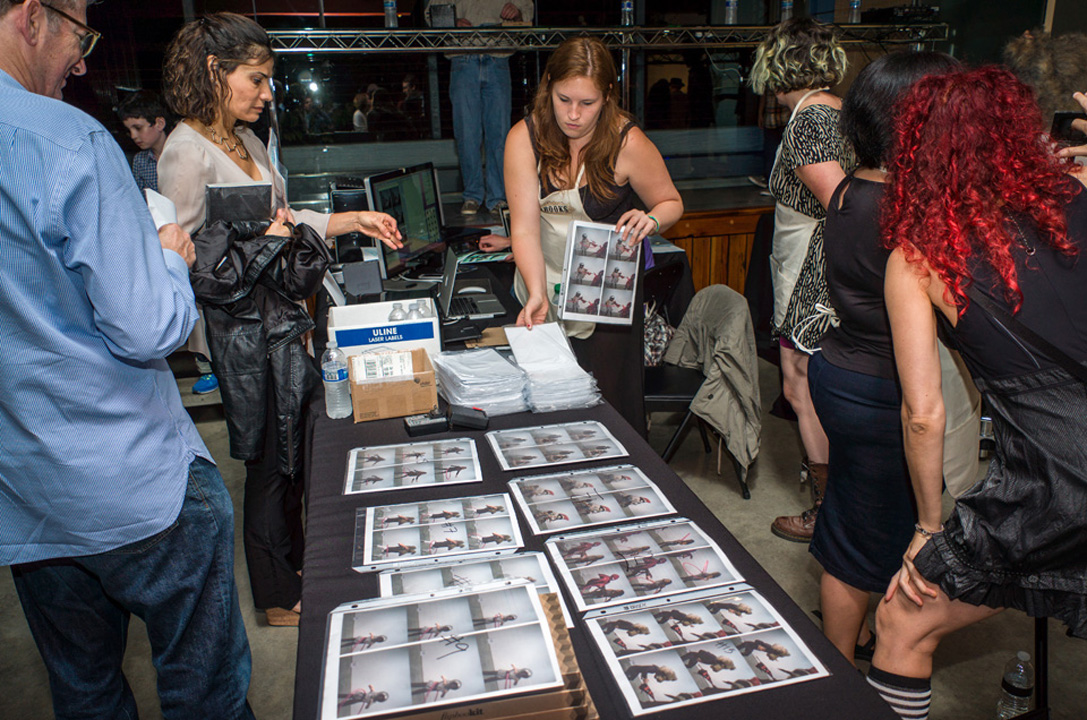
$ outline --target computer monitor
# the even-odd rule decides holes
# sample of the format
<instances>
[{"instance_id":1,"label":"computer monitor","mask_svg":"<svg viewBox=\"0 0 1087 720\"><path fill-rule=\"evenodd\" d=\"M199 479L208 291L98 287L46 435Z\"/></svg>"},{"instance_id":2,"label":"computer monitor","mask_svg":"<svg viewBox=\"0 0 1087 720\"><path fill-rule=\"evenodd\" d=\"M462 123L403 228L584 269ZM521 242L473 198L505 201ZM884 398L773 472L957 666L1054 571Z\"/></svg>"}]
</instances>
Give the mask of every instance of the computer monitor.
<instances>
[{"instance_id":1,"label":"computer monitor","mask_svg":"<svg viewBox=\"0 0 1087 720\"><path fill-rule=\"evenodd\" d=\"M398 250L382 245L386 278L394 278L425 264L440 268L443 218L435 170L431 162L396 170L366 178L367 197L373 210L387 213L396 219L401 233L404 247Z\"/></svg>"}]
</instances>

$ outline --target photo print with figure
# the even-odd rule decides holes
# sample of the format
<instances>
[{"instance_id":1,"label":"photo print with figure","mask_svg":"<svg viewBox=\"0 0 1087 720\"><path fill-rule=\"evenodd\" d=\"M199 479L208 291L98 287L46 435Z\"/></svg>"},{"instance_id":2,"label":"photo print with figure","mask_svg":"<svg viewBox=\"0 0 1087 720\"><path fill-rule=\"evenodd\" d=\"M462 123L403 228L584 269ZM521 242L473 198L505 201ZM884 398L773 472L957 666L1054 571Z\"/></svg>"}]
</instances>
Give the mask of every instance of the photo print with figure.
<instances>
[{"instance_id":1,"label":"photo print with figure","mask_svg":"<svg viewBox=\"0 0 1087 720\"><path fill-rule=\"evenodd\" d=\"M742 578L722 550L692 522L684 517L635 525L612 527L553 537L545 545L578 610L627 604L633 601L669 597L694 590L723 587L741 582Z\"/></svg>"},{"instance_id":2,"label":"photo print with figure","mask_svg":"<svg viewBox=\"0 0 1087 720\"><path fill-rule=\"evenodd\" d=\"M426 563L434 564L467 556L491 555L498 556L514 552L523 546L519 525L513 515L510 497L505 494L490 495L425 501L389 506L359 508L356 512L355 539L352 562L353 568L361 572L387 567Z\"/></svg>"},{"instance_id":3,"label":"photo print with figure","mask_svg":"<svg viewBox=\"0 0 1087 720\"><path fill-rule=\"evenodd\" d=\"M827 676L827 670L793 630L757 592L750 589L724 594L714 590L682 597L678 602L630 605L591 612L585 619L591 636L634 715L766 689Z\"/></svg>"},{"instance_id":4,"label":"photo print with figure","mask_svg":"<svg viewBox=\"0 0 1087 720\"><path fill-rule=\"evenodd\" d=\"M569 225L558 309L559 317L564 320L627 325L632 323L634 295L640 268L640 243L624 242L622 233L615 231L614 226L573 220Z\"/></svg>"},{"instance_id":5,"label":"photo print with figure","mask_svg":"<svg viewBox=\"0 0 1087 720\"><path fill-rule=\"evenodd\" d=\"M357 494L418 487L427 485L483 482L475 442L468 438L455 438L446 440L371 447L354 448L349 452L344 494Z\"/></svg>"},{"instance_id":6,"label":"photo print with figure","mask_svg":"<svg viewBox=\"0 0 1087 720\"><path fill-rule=\"evenodd\" d=\"M603 524L607 524L674 514L675 509L660 490L634 465L623 465L604 468L521 478L510 481L509 486L534 534L544 534Z\"/></svg>"},{"instance_id":7,"label":"photo print with figure","mask_svg":"<svg viewBox=\"0 0 1087 720\"><path fill-rule=\"evenodd\" d=\"M558 582L543 552L527 552L497 557L449 561L441 564L382 571L379 577L379 589L382 597L431 592L452 588L463 588L491 583L503 580L524 580L533 584L539 594L552 593L557 595L568 627L573 627L571 617L562 600ZM505 622L504 618L494 618L495 623Z\"/></svg>"},{"instance_id":8,"label":"photo print with figure","mask_svg":"<svg viewBox=\"0 0 1087 720\"><path fill-rule=\"evenodd\" d=\"M559 687L563 681L548 623L535 588L522 581L477 586L465 589L362 601L339 606L329 616L321 705L321 720L340 720L381 715L469 701L478 701ZM493 618L513 618L497 625Z\"/></svg>"},{"instance_id":9,"label":"photo print with figure","mask_svg":"<svg viewBox=\"0 0 1087 720\"><path fill-rule=\"evenodd\" d=\"M588 421L516 429L491 431L485 435L502 467L505 471L559 465L623 457L628 455L627 451L600 422Z\"/></svg>"}]
</instances>

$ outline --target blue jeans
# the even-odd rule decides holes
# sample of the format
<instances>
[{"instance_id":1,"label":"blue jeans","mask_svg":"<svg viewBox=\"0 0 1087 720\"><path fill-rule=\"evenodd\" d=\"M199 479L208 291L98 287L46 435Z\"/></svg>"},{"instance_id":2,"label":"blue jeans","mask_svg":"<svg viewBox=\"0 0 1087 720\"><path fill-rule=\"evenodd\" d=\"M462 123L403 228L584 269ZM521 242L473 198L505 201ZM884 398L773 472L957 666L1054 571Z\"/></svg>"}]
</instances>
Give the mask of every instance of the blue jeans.
<instances>
[{"instance_id":1,"label":"blue jeans","mask_svg":"<svg viewBox=\"0 0 1087 720\"><path fill-rule=\"evenodd\" d=\"M453 109L453 125L464 190L464 199L483 203L486 189L486 206L492 210L498 202L505 200L503 169L505 139L510 129L511 109L511 86L508 57L498 58L481 54L452 57L450 92ZM486 185L485 189L480 149L482 144L486 164Z\"/></svg>"},{"instance_id":2,"label":"blue jeans","mask_svg":"<svg viewBox=\"0 0 1087 720\"><path fill-rule=\"evenodd\" d=\"M49 673L55 716L61 718L138 718L136 704L122 669L130 613L142 618L147 625L163 718L253 718L246 699L251 673L251 656L239 606L233 571L233 512L230 498L216 466L198 457L190 465L186 496L178 517L171 526L151 537L102 554L12 566L15 585L29 625Z\"/></svg>"}]
</instances>

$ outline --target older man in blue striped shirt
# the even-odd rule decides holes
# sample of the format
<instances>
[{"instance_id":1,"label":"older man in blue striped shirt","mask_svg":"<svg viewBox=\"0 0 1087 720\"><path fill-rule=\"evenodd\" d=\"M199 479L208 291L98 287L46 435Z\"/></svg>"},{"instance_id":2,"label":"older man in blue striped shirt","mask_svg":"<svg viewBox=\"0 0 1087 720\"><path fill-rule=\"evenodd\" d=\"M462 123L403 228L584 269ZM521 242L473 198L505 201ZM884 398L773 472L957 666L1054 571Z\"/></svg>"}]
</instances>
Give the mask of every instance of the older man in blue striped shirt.
<instances>
[{"instance_id":1,"label":"older man in blue striped shirt","mask_svg":"<svg viewBox=\"0 0 1087 720\"><path fill-rule=\"evenodd\" d=\"M116 143L97 121L60 101L67 77L86 73L85 60L99 35L86 25L86 0L0 0L0 388L0 565L11 565L17 592L49 673L56 717L137 717L137 707L120 668L130 612L146 621L156 667L162 711L166 718L251 718L246 698L251 663L233 575L233 519L231 502L219 474L186 411L164 358L187 339L197 316L187 271L195 256L190 238L174 224L157 231Z\"/></svg>"}]
</instances>

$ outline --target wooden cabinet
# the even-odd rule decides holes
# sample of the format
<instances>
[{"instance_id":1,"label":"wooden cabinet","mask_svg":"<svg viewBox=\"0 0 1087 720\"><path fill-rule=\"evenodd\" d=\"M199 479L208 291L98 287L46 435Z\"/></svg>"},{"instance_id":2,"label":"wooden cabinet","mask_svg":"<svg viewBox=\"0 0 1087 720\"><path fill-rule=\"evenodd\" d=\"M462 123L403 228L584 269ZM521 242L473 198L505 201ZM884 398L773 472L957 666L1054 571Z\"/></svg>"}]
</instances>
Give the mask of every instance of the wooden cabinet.
<instances>
[{"instance_id":1,"label":"wooden cabinet","mask_svg":"<svg viewBox=\"0 0 1087 720\"><path fill-rule=\"evenodd\" d=\"M662 235L687 252L696 291L713 284L725 284L742 294L757 223L762 215L773 212L773 207L766 206L731 210L712 210L688 212L671 228Z\"/></svg>"}]
</instances>

